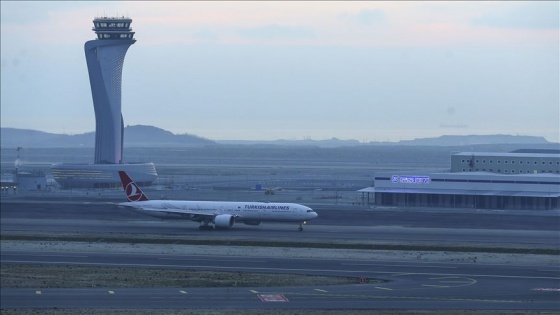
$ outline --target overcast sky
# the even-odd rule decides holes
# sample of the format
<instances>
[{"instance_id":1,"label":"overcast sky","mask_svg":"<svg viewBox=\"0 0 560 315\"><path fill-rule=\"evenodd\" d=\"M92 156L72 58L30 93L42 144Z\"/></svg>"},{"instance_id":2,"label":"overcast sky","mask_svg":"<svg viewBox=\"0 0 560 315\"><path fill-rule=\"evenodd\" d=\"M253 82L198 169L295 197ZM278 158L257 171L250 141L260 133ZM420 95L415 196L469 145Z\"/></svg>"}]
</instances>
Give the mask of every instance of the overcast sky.
<instances>
[{"instance_id":1,"label":"overcast sky","mask_svg":"<svg viewBox=\"0 0 560 315\"><path fill-rule=\"evenodd\" d=\"M122 109L125 125L153 125L179 134L187 133L217 140L325 139L334 137L364 141L394 141L443 135L504 134L543 136L550 141L558 142L560 130L559 79L559 5L557 1L437 2L333 2L275 2L96 2L41 2L1 1L1 126L71 134L95 131L95 119L83 44L95 38L92 21L95 16L127 16L133 19L132 25L137 41L127 52L123 72Z\"/></svg>"}]
</instances>

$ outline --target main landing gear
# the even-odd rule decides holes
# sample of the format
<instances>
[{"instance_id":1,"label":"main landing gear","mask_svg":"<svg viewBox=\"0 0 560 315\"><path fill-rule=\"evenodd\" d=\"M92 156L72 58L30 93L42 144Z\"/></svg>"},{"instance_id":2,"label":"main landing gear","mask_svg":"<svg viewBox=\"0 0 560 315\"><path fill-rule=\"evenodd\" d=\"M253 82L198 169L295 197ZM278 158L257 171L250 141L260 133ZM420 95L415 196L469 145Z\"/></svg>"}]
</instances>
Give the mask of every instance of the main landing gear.
<instances>
[{"instance_id":1,"label":"main landing gear","mask_svg":"<svg viewBox=\"0 0 560 315\"><path fill-rule=\"evenodd\" d=\"M214 226L209 224L211 222L201 222L200 226L199 227L200 230L214 230Z\"/></svg>"}]
</instances>

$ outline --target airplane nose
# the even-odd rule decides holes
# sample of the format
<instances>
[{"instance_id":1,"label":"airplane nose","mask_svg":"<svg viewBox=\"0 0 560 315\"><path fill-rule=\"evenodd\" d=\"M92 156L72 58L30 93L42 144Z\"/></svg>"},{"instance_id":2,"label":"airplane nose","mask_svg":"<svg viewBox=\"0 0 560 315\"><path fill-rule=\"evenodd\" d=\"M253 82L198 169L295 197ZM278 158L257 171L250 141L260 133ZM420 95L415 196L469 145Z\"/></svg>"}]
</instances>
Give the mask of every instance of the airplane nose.
<instances>
[{"instance_id":1,"label":"airplane nose","mask_svg":"<svg viewBox=\"0 0 560 315\"><path fill-rule=\"evenodd\" d=\"M318 216L319 215L315 212L313 211L312 210L311 215L312 220L313 218L317 218Z\"/></svg>"},{"instance_id":2,"label":"airplane nose","mask_svg":"<svg viewBox=\"0 0 560 315\"><path fill-rule=\"evenodd\" d=\"M304 214L304 217L308 220L310 220L318 217L318 214L312 209L308 207L304 207L306 214Z\"/></svg>"}]
</instances>

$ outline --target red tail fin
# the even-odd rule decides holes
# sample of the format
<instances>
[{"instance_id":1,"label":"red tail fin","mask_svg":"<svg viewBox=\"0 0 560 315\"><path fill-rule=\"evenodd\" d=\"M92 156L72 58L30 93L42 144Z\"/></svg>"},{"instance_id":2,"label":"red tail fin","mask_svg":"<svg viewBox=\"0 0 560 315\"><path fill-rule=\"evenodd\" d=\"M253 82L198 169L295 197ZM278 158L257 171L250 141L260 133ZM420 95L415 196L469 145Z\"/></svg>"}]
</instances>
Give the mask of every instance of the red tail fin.
<instances>
[{"instance_id":1,"label":"red tail fin","mask_svg":"<svg viewBox=\"0 0 560 315\"><path fill-rule=\"evenodd\" d=\"M146 201L148 200L147 196L143 193L139 186L131 179L125 171L118 171L118 173L120 177L122 185L127 196L127 200L131 202L134 201Z\"/></svg>"}]
</instances>

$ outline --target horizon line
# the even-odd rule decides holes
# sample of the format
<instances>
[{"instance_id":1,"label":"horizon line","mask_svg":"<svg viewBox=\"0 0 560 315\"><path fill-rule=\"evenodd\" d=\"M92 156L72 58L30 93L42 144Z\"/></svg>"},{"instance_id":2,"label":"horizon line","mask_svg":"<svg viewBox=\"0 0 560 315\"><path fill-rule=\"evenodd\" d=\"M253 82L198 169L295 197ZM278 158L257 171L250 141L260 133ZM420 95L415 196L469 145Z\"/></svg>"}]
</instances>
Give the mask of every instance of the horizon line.
<instances>
[{"instance_id":1,"label":"horizon line","mask_svg":"<svg viewBox=\"0 0 560 315\"><path fill-rule=\"evenodd\" d=\"M298 142L307 141L356 141L361 144L374 143L395 143L411 141L422 139L435 139L443 137L467 137L490 136L530 137L537 138L542 138L549 143L553 144L560 143L548 140L545 136L537 136L517 134L505 134L501 133L487 134L463 134L459 135L447 134L442 134L438 136L418 137L420 138L393 140L395 141L387 140L372 140L368 141L355 139L356 138L346 139L342 139L335 136L328 138L320 139L316 139L306 136L302 137L302 139L289 139L284 138L268 139L220 139L222 140L213 139L189 133L176 133L156 126L139 124L137 125L128 125L124 128L141 126L142 127L153 127L170 133L177 136L186 135L196 137L215 142L228 141L259 142L288 141ZM1 128L8 128L12 129L33 131L46 133L56 135L61 135L72 136L83 135L91 133L95 133L95 131L86 131L88 132L70 134L63 131L63 133L56 133L34 129L11 127L0 127Z\"/></svg>"}]
</instances>

